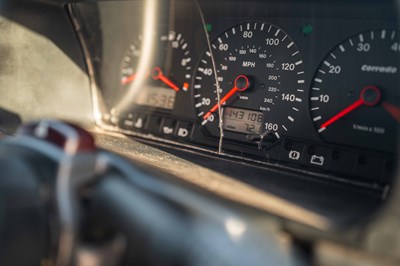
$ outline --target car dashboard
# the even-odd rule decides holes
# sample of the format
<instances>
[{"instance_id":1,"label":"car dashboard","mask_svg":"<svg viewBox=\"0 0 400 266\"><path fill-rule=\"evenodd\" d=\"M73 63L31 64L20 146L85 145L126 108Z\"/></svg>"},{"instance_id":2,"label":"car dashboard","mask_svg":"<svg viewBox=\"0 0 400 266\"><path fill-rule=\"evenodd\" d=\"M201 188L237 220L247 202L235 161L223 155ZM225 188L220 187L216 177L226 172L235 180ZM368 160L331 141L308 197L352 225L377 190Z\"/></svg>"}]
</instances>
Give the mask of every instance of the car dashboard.
<instances>
[{"instance_id":1,"label":"car dashboard","mask_svg":"<svg viewBox=\"0 0 400 266\"><path fill-rule=\"evenodd\" d=\"M110 2L71 4L70 9L92 73L92 93L97 124L102 128L164 143L170 143L190 149L204 150L224 156L268 166L283 166L307 171L311 174L341 179L345 178L349 182L362 182L382 185L389 184L394 171L399 119L398 114L399 96L397 90L397 56L398 34L394 27L395 13L390 18L390 5L380 4L378 13L373 3L366 3L360 8L351 8L348 3L298 3L294 4L270 3L264 9L264 2L222 2L218 5L207 1L197 4L184 1L172 2L153 7L155 18L140 15L147 11L144 2ZM144 66L142 57L151 53L150 62ZM148 29L149 36L144 36L143 31Z\"/></svg>"},{"instance_id":2,"label":"car dashboard","mask_svg":"<svg viewBox=\"0 0 400 266\"><path fill-rule=\"evenodd\" d=\"M307 248L313 243L317 243L316 261L322 265L335 265L332 256L351 265L363 265L364 259L346 259L345 247L368 259L383 262L386 255L398 262L399 236L391 232L398 226L396 206L400 192L398 185L398 142L400 119L400 30L398 24L398 7L396 1L318 1L172 0L168 1L146 0L119 1L8 1L1 7L0 52L7 60L0 64L2 91L1 110L2 132L12 136L22 122L46 117L76 121L91 132L102 149L121 155L131 161L172 174L180 180L253 211L249 217L263 226L264 218L277 224L280 229Z\"/></svg>"}]
</instances>

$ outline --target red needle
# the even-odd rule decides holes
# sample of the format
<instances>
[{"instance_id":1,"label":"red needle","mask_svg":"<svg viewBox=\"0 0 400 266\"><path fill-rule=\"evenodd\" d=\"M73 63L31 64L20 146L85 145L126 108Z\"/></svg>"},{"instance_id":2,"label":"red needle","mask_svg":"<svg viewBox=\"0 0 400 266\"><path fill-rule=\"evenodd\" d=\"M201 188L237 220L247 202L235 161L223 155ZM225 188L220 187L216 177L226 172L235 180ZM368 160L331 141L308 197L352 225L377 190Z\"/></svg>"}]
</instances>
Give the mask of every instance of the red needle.
<instances>
[{"instance_id":1,"label":"red needle","mask_svg":"<svg viewBox=\"0 0 400 266\"><path fill-rule=\"evenodd\" d=\"M348 114L360 107L364 105L369 106L373 106L377 104L380 100L381 96L381 94L379 90L376 86L367 86L361 91L359 99L344 109L324 123L320 126L320 130L327 127Z\"/></svg>"},{"instance_id":2,"label":"red needle","mask_svg":"<svg viewBox=\"0 0 400 266\"><path fill-rule=\"evenodd\" d=\"M400 122L400 108L391 104L387 102L383 102L383 106L386 111L390 113L393 117L394 118L396 119L399 124Z\"/></svg>"},{"instance_id":3,"label":"red needle","mask_svg":"<svg viewBox=\"0 0 400 266\"><path fill-rule=\"evenodd\" d=\"M364 101L361 99L359 99L352 104L344 109L327 121L320 126L320 128L325 128L328 126L332 124L341 118L345 116L351 112L358 108L364 104Z\"/></svg>"},{"instance_id":4,"label":"red needle","mask_svg":"<svg viewBox=\"0 0 400 266\"><path fill-rule=\"evenodd\" d=\"M235 80L234 83L234 87L221 99L220 100L220 104L216 104L203 116L203 120L205 120L213 113L218 109L218 105L222 105L237 92L240 91L244 91L249 88L250 84L250 82L247 76L243 75L239 75ZM244 85L243 83L244 81Z\"/></svg>"},{"instance_id":5,"label":"red needle","mask_svg":"<svg viewBox=\"0 0 400 266\"><path fill-rule=\"evenodd\" d=\"M134 81L139 75L138 73L135 73L127 77L123 77L121 80L121 84L124 85L126 85ZM144 75L145 75L145 78L147 78L149 74L147 71Z\"/></svg>"},{"instance_id":6,"label":"red needle","mask_svg":"<svg viewBox=\"0 0 400 266\"><path fill-rule=\"evenodd\" d=\"M178 92L179 91L179 87L177 86L163 74L161 69L158 67L157 67L153 69L152 76L154 80L160 80L168 86Z\"/></svg>"},{"instance_id":7,"label":"red needle","mask_svg":"<svg viewBox=\"0 0 400 266\"><path fill-rule=\"evenodd\" d=\"M121 79L121 83L122 85L126 85L126 84L130 83L135 80L136 76L136 72L135 74L133 74L127 77L125 77Z\"/></svg>"}]
</instances>

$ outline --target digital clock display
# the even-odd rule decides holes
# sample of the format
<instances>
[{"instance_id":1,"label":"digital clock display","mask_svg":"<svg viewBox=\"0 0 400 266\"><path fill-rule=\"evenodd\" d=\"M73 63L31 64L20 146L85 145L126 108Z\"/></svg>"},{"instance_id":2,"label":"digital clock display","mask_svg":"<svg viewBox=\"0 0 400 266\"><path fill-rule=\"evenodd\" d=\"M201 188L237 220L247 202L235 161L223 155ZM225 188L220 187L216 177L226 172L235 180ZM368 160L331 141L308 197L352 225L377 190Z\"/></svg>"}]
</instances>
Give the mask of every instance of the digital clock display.
<instances>
[{"instance_id":1,"label":"digital clock display","mask_svg":"<svg viewBox=\"0 0 400 266\"><path fill-rule=\"evenodd\" d=\"M142 90L136 98L135 103L139 105L170 110L172 110L174 107L176 95L176 91L173 90L168 88L158 87L149 87L144 90Z\"/></svg>"},{"instance_id":2,"label":"digital clock display","mask_svg":"<svg viewBox=\"0 0 400 266\"><path fill-rule=\"evenodd\" d=\"M255 111L243 109L234 108L230 107L225 107L223 110L223 129L235 132L247 134L259 134L263 119L263 113Z\"/></svg>"}]
</instances>

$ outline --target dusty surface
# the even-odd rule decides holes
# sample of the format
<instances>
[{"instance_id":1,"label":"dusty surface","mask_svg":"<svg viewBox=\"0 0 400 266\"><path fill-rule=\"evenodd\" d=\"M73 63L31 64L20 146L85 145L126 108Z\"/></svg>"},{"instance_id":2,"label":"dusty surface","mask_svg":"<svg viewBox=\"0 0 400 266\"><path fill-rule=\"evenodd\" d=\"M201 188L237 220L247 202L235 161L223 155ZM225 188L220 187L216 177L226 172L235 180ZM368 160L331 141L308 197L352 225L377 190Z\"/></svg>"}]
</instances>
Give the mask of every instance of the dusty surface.
<instances>
[{"instance_id":1,"label":"dusty surface","mask_svg":"<svg viewBox=\"0 0 400 266\"><path fill-rule=\"evenodd\" d=\"M329 222L325 218L320 216L290 202L284 200L274 195L265 192L222 174L170 154L156 148L141 143L118 134L107 135L98 130L96 133L96 141L99 146L105 149L110 150L134 161L137 161L173 174L178 177L226 198L260 209L265 210L273 214L286 218L295 220L308 225L322 229L329 227Z\"/></svg>"}]
</instances>

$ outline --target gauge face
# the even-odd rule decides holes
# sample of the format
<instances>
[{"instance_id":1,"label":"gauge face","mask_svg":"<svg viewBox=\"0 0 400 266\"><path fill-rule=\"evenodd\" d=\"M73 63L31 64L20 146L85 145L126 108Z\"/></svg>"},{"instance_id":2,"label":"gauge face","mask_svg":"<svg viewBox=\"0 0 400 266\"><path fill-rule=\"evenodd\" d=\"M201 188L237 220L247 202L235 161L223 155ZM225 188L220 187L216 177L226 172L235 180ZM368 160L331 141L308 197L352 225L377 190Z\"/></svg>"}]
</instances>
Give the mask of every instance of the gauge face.
<instances>
[{"instance_id":1,"label":"gauge face","mask_svg":"<svg viewBox=\"0 0 400 266\"><path fill-rule=\"evenodd\" d=\"M151 69L145 70L146 89L143 89L135 99L135 104L138 105L170 110L174 108L176 93L189 91L189 83L191 79L191 56L187 43L181 34L171 31L167 34L157 37L158 42L155 62L151 65ZM141 55L141 37L130 46L124 58L121 69L120 80L120 86L122 91L128 90L130 85L137 79L137 68Z\"/></svg>"},{"instance_id":2,"label":"gauge face","mask_svg":"<svg viewBox=\"0 0 400 266\"><path fill-rule=\"evenodd\" d=\"M299 112L304 92L304 66L300 53L291 38L281 29L271 24L259 22L252 22L238 25L221 34L210 46L215 59L219 89L218 95L212 61L211 53L207 51L201 60L195 74L193 91L195 106L200 124L213 136L219 136L219 126L218 99L222 110L222 126L225 131L225 137L240 140L246 139L250 135L257 135L268 136L271 141L278 139L288 131Z\"/></svg>"},{"instance_id":3,"label":"gauge face","mask_svg":"<svg viewBox=\"0 0 400 266\"><path fill-rule=\"evenodd\" d=\"M324 140L330 142L389 152L395 150L400 120L400 92L399 88L400 50L399 33L394 30L374 30L356 35L338 45L322 62L314 77L310 95L310 101L311 115L316 129Z\"/></svg>"}]
</instances>

